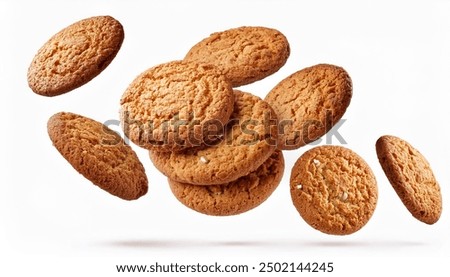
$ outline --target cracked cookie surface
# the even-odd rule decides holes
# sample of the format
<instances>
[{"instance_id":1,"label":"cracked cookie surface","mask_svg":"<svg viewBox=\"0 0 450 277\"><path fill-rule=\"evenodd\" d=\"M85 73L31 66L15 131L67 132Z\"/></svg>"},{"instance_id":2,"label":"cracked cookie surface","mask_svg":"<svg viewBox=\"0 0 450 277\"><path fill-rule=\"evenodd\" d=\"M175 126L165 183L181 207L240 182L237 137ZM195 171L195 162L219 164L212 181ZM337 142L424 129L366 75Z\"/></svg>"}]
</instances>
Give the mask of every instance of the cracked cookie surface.
<instances>
[{"instance_id":1,"label":"cracked cookie surface","mask_svg":"<svg viewBox=\"0 0 450 277\"><path fill-rule=\"evenodd\" d=\"M124 133L136 144L146 149L158 151L178 151L195 146L201 145L204 141L206 136L212 134L216 125L225 125L228 120L233 109L234 95L230 85L214 66L184 61L171 61L151 68L143 72L132 82L124 93L121 100L121 116Z\"/></svg>"},{"instance_id":2,"label":"cracked cookie surface","mask_svg":"<svg viewBox=\"0 0 450 277\"><path fill-rule=\"evenodd\" d=\"M442 197L440 187L428 162L422 154L410 144L403 139L393 136L386 135L379 138L376 143L376 150L379 161L389 181L403 203L412 215L417 219L428 224L434 224L439 220L442 210Z\"/></svg>"},{"instance_id":3,"label":"cracked cookie surface","mask_svg":"<svg viewBox=\"0 0 450 277\"><path fill-rule=\"evenodd\" d=\"M329 131L342 117L350 103L352 95L352 82L347 72L342 68L337 66L326 64L320 64L299 70L283 80L272 89L265 98L265 99L273 108L277 114L280 122L280 144L278 148L284 150L293 150L305 145L318 139Z\"/></svg>"},{"instance_id":4,"label":"cracked cookie surface","mask_svg":"<svg viewBox=\"0 0 450 277\"><path fill-rule=\"evenodd\" d=\"M52 116L48 121L47 127L49 136L54 146L60 153L77 171L94 184L111 194L126 200L134 200L146 194L148 189L148 183L144 168L134 151L123 140L117 133L101 123L80 115L65 112L61 112Z\"/></svg>"},{"instance_id":5,"label":"cracked cookie surface","mask_svg":"<svg viewBox=\"0 0 450 277\"><path fill-rule=\"evenodd\" d=\"M184 60L192 60L203 63L209 64L213 64L220 68L233 87L249 84L262 79L278 71L286 62L290 54L289 44L285 36L277 30L264 27L259 27L245 26L243 27L235 28L220 32L214 33L193 46L187 54Z\"/></svg>"},{"instance_id":6,"label":"cracked cookie surface","mask_svg":"<svg viewBox=\"0 0 450 277\"><path fill-rule=\"evenodd\" d=\"M281 151L277 150L257 169L249 174L227 184L203 186L182 183L169 179L169 185L175 197L184 205L198 212L209 215L221 216L236 215L250 210L262 204L273 192L279 184L282 178L284 170L284 159Z\"/></svg>"},{"instance_id":7,"label":"cracked cookie surface","mask_svg":"<svg viewBox=\"0 0 450 277\"><path fill-rule=\"evenodd\" d=\"M117 20L110 16L98 16L81 20L63 29L52 37L40 48L30 64L27 75L29 87L36 93L45 96L56 96L70 91L83 85L91 80L103 71L111 62L118 52L122 44L124 37L124 31L122 25Z\"/></svg>"},{"instance_id":8,"label":"cracked cookie surface","mask_svg":"<svg viewBox=\"0 0 450 277\"><path fill-rule=\"evenodd\" d=\"M276 116L269 104L258 97L250 94L235 90L234 107L230 120L224 127L224 135L212 145L188 149L180 152L172 152L150 151L150 157L156 168L172 180L184 183L203 185L221 184L233 181L255 170L275 151L277 142L277 123Z\"/></svg>"},{"instance_id":9,"label":"cracked cookie surface","mask_svg":"<svg viewBox=\"0 0 450 277\"><path fill-rule=\"evenodd\" d=\"M375 176L365 161L354 152L346 148L338 146L318 146L304 153L297 161L292 169L290 179L290 190L293 203L300 215L310 226L324 233L338 235L345 235L353 233L359 230L369 221L376 207L378 192Z\"/></svg>"}]
</instances>

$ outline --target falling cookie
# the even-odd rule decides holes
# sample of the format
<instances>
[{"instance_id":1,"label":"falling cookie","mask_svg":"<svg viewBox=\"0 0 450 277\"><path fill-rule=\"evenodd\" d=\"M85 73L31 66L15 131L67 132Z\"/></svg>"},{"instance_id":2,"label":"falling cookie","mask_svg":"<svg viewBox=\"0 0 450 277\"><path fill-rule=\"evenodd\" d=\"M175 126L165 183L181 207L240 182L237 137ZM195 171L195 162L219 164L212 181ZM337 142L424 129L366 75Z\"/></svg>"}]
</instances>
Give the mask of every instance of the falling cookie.
<instances>
[{"instance_id":1,"label":"falling cookie","mask_svg":"<svg viewBox=\"0 0 450 277\"><path fill-rule=\"evenodd\" d=\"M375 176L365 161L354 152L346 148L338 146L319 146L305 152L297 161L292 169L290 180L290 190L293 203L303 219L314 228L324 233L336 235L345 235L353 233L359 230L369 221L376 207L378 192Z\"/></svg>"},{"instance_id":2,"label":"falling cookie","mask_svg":"<svg viewBox=\"0 0 450 277\"><path fill-rule=\"evenodd\" d=\"M122 25L117 20L110 16L98 16L85 19L77 22L65 28L56 34L41 47L30 64L28 71L28 83L30 88L36 93L45 96L55 96L66 93L87 83L103 71L111 62L118 52L122 44L124 37L124 31Z\"/></svg>"},{"instance_id":3,"label":"falling cookie","mask_svg":"<svg viewBox=\"0 0 450 277\"><path fill-rule=\"evenodd\" d=\"M233 87L249 84L262 79L278 71L286 62L290 54L289 44L285 36L277 30L263 27L253 27L245 26L211 34L210 37L204 39L191 48L184 60L192 60L203 63L213 64L222 69L223 73L231 83Z\"/></svg>"},{"instance_id":4,"label":"falling cookie","mask_svg":"<svg viewBox=\"0 0 450 277\"><path fill-rule=\"evenodd\" d=\"M303 69L291 75L282 81L271 90L265 99L273 108L277 114L280 122L279 132L280 134L280 144L278 148L284 150L293 150L305 145L318 139L329 131L341 118L345 112L350 102L352 95L352 82L346 71L342 68L337 66L326 64L321 64Z\"/></svg>"},{"instance_id":5,"label":"falling cookie","mask_svg":"<svg viewBox=\"0 0 450 277\"><path fill-rule=\"evenodd\" d=\"M91 119L72 113L61 112L54 115L48 120L48 133L51 140L56 148L67 161L80 173L94 184L111 194L126 200L134 200L146 194L148 189L148 183L144 168L133 150L123 140L118 134L104 125Z\"/></svg>"},{"instance_id":6,"label":"falling cookie","mask_svg":"<svg viewBox=\"0 0 450 277\"><path fill-rule=\"evenodd\" d=\"M190 149L180 152L164 152L150 151L150 157L156 168L172 180L184 183L203 185L223 184L231 182L254 171L275 151L277 142L277 123L275 113L269 105L258 97L250 94L235 90L235 96L234 109L227 126L217 126L225 128L224 135L219 141L212 145Z\"/></svg>"},{"instance_id":7,"label":"falling cookie","mask_svg":"<svg viewBox=\"0 0 450 277\"><path fill-rule=\"evenodd\" d=\"M253 172L234 181L226 184L205 186L195 185L177 182L169 179L169 183L172 191L176 198L184 205L198 212L209 215L222 216L235 215L246 212L262 204L273 192L277 187L282 179L284 168L284 159L281 151L277 150L257 169Z\"/></svg>"},{"instance_id":8,"label":"falling cookie","mask_svg":"<svg viewBox=\"0 0 450 277\"><path fill-rule=\"evenodd\" d=\"M229 118L233 109L234 97L233 91L230 85L214 66L184 61L174 61L150 68L137 77L129 86L123 95L121 101L121 108L122 126L126 135L136 144L144 148L157 151L178 151L203 144L207 136L212 136L217 125L225 125Z\"/></svg>"},{"instance_id":9,"label":"falling cookie","mask_svg":"<svg viewBox=\"0 0 450 277\"><path fill-rule=\"evenodd\" d=\"M379 161L389 181L405 206L416 219L428 224L434 224L439 220L442 210L442 199L440 187L434 175L429 163L422 154L407 142L397 137L385 135L379 138L376 143L376 150Z\"/></svg>"}]
</instances>

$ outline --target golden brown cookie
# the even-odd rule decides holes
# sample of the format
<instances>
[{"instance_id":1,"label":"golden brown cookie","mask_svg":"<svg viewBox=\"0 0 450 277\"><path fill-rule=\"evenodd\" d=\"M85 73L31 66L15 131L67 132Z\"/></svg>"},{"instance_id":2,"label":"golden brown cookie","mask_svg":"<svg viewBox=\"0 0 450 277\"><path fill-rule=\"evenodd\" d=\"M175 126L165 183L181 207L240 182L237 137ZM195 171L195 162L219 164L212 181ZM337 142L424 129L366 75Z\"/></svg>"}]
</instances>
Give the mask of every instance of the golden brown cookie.
<instances>
[{"instance_id":1,"label":"golden brown cookie","mask_svg":"<svg viewBox=\"0 0 450 277\"><path fill-rule=\"evenodd\" d=\"M204 63L213 64L222 69L224 74L231 83L233 87L244 85L260 80L278 71L286 62L290 54L289 44L285 36L277 30L263 27L240 27L220 32L214 33L193 46L187 54L184 60L193 60Z\"/></svg>"},{"instance_id":2,"label":"golden brown cookie","mask_svg":"<svg viewBox=\"0 0 450 277\"><path fill-rule=\"evenodd\" d=\"M291 75L282 81L271 90L265 99L273 108L277 114L280 122L279 130L280 136L280 144L278 148L284 150L293 150L305 145L318 139L329 131L341 118L345 112L350 102L352 95L352 82L346 71L342 68L337 66L326 64L321 64L303 69Z\"/></svg>"},{"instance_id":3,"label":"golden brown cookie","mask_svg":"<svg viewBox=\"0 0 450 277\"><path fill-rule=\"evenodd\" d=\"M124 31L122 25L117 20L110 16L98 16L81 20L65 28L56 34L40 48L32 61L28 71L28 83L30 88L36 93L45 96L56 96L70 91L83 85L91 80L99 74L109 65L116 55L120 48L124 38Z\"/></svg>"},{"instance_id":4,"label":"golden brown cookie","mask_svg":"<svg viewBox=\"0 0 450 277\"><path fill-rule=\"evenodd\" d=\"M213 65L202 65L194 62L180 61L174 61L150 68L138 76L129 86L123 95L121 101L121 110L122 126L126 135L136 144L144 148L156 151L178 151L195 146L201 145L204 141L206 136L213 135L216 125L225 125L228 120L233 109L234 95L230 85Z\"/></svg>"},{"instance_id":5,"label":"golden brown cookie","mask_svg":"<svg viewBox=\"0 0 450 277\"><path fill-rule=\"evenodd\" d=\"M336 235L345 235L353 233L359 230L369 221L376 207L378 192L375 176L366 162L354 152L346 148L338 146L318 146L304 153L297 161L292 169L290 181L290 190L293 203L297 210L305 221L314 228L324 233Z\"/></svg>"},{"instance_id":6,"label":"golden brown cookie","mask_svg":"<svg viewBox=\"0 0 450 277\"><path fill-rule=\"evenodd\" d=\"M379 161L389 181L406 207L415 218L427 224L434 224L439 220L442 210L442 197L439 185L428 162L422 154L407 142L397 137L385 135L379 138L376 143L376 150Z\"/></svg>"},{"instance_id":7,"label":"golden brown cookie","mask_svg":"<svg viewBox=\"0 0 450 277\"><path fill-rule=\"evenodd\" d=\"M177 182L169 179L169 183L172 191L176 198L184 205L198 212L208 215L222 216L235 215L248 211L260 205L269 197L279 184L282 178L284 170L284 159L281 151L277 150L257 169L251 173L227 184L204 186L195 185Z\"/></svg>"},{"instance_id":8,"label":"golden brown cookie","mask_svg":"<svg viewBox=\"0 0 450 277\"><path fill-rule=\"evenodd\" d=\"M134 200L146 194L148 189L148 183L144 168L133 150L123 140L118 134L104 125L91 119L72 113L61 112L54 115L49 119L47 127L49 136L56 148L62 155L76 170L93 183L111 194L126 200Z\"/></svg>"},{"instance_id":9,"label":"golden brown cookie","mask_svg":"<svg viewBox=\"0 0 450 277\"><path fill-rule=\"evenodd\" d=\"M224 184L235 180L255 170L274 152L276 147L277 131L276 117L271 107L257 96L235 90L235 96L234 109L229 123L225 126L224 136L214 145L186 150L182 152L160 152L150 151L150 157L156 167L164 174L172 180L184 183L203 185Z\"/></svg>"}]
</instances>

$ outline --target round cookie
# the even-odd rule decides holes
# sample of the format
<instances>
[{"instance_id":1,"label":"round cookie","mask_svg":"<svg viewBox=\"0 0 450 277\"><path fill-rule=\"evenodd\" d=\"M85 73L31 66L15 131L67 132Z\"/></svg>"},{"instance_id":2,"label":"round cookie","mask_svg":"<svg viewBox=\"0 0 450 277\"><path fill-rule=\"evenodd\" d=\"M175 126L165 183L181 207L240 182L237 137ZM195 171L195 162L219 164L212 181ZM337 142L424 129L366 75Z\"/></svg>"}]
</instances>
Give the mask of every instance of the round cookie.
<instances>
[{"instance_id":1,"label":"round cookie","mask_svg":"<svg viewBox=\"0 0 450 277\"><path fill-rule=\"evenodd\" d=\"M397 137L385 135L379 138L376 143L376 150L379 161L389 181L405 206L416 219L428 224L434 224L439 220L442 210L442 197L439 185L428 162L422 154L407 142Z\"/></svg>"},{"instance_id":2,"label":"round cookie","mask_svg":"<svg viewBox=\"0 0 450 277\"><path fill-rule=\"evenodd\" d=\"M235 180L255 170L275 151L277 142L277 123L275 114L269 105L258 97L250 94L235 90L235 96L234 109L229 123L225 126L216 126L220 128L225 128L223 137L213 145L188 149L181 152L162 152L150 151L150 157L156 167L164 174L172 180L184 183L203 185L224 184Z\"/></svg>"},{"instance_id":3,"label":"round cookie","mask_svg":"<svg viewBox=\"0 0 450 277\"><path fill-rule=\"evenodd\" d=\"M231 83L233 87L249 84L262 79L278 71L286 62L290 54L289 44L285 36L277 30L263 27L248 27L246 26L215 33L204 39L191 48L184 60L193 60L204 63L213 64L222 69L224 74Z\"/></svg>"},{"instance_id":4,"label":"round cookie","mask_svg":"<svg viewBox=\"0 0 450 277\"><path fill-rule=\"evenodd\" d=\"M293 150L305 145L318 139L329 131L341 118L345 112L350 102L352 95L352 82L346 71L342 68L337 66L326 64L321 64L303 69L291 75L282 81L271 90L265 99L273 108L277 114L280 122L280 142L279 149L286 150Z\"/></svg>"},{"instance_id":5,"label":"round cookie","mask_svg":"<svg viewBox=\"0 0 450 277\"><path fill-rule=\"evenodd\" d=\"M72 113L61 112L52 116L48 121L48 133L51 140L56 148L67 161L80 173L94 184L111 194L126 200L134 200L146 194L148 189L148 183L144 168L133 150L123 140L118 134L104 125L91 119Z\"/></svg>"},{"instance_id":6,"label":"round cookie","mask_svg":"<svg viewBox=\"0 0 450 277\"><path fill-rule=\"evenodd\" d=\"M31 63L28 70L28 82L29 86L35 93L45 96L56 96L70 91L83 85L91 80L103 71L115 57L121 46L124 38L124 31L122 25L117 20L110 16L98 16L85 19L77 22L63 29L48 40L38 51Z\"/></svg>"},{"instance_id":7,"label":"round cookie","mask_svg":"<svg viewBox=\"0 0 450 277\"><path fill-rule=\"evenodd\" d=\"M157 151L178 151L195 146L201 145L207 135L211 135L216 125L225 125L228 120L233 109L234 97L233 91L230 85L214 66L184 61L174 61L150 68L138 76L129 86L123 95L121 101L121 115L123 131L131 141L144 148Z\"/></svg>"},{"instance_id":8,"label":"round cookie","mask_svg":"<svg viewBox=\"0 0 450 277\"><path fill-rule=\"evenodd\" d=\"M208 215L222 216L235 215L248 211L262 204L273 192L279 184L282 178L284 170L284 159L281 151L277 150L257 169L251 173L227 184L204 186L195 185L177 182L169 179L170 188L177 199L186 206L198 212Z\"/></svg>"},{"instance_id":9,"label":"round cookie","mask_svg":"<svg viewBox=\"0 0 450 277\"><path fill-rule=\"evenodd\" d=\"M354 152L346 148L338 146L318 146L304 153L297 161L292 169L290 180L290 190L293 203L300 215L310 226L324 233L336 235L345 235L353 233L359 230L369 221L376 207L378 192L375 176L366 162Z\"/></svg>"}]
</instances>

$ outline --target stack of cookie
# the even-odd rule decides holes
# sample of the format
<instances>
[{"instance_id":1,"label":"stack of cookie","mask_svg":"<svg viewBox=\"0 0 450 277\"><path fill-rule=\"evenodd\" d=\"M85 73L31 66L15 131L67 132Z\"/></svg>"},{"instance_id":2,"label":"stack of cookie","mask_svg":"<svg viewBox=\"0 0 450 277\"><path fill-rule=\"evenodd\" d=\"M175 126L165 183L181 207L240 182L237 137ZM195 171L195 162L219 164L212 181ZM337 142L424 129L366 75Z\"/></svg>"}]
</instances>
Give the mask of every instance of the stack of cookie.
<instances>
[{"instance_id":1,"label":"stack of cookie","mask_svg":"<svg viewBox=\"0 0 450 277\"><path fill-rule=\"evenodd\" d=\"M234 215L250 210L266 200L280 183L284 170L284 159L280 150L276 150L278 143L277 117L275 112L267 102L254 95L232 88L259 80L277 71L286 61L289 56L289 45L287 39L277 30L260 27L242 27L213 34L200 42L191 49L183 61L173 61L150 68L137 77L130 85L121 99L121 116L124 133L136 144L151 151L150 157L156 167L167 176L173 193L180 202L199 212L211 215Z\"/></svg>"},{"instance_id":2,"label":"stack of cookie","mask_svg":"<svg viewBox=\"0 0 450 277\"><path fill-rule=\"evenodd\" d=\"M278 186L282 178L285 166L282 150L294 150L315 141L327 133L342 117L350 103L352 95L352 82L348 73L341 67L328 64L320 64L299 70L283 80L268 93L265 100L236 88L262 79L278 71L286 62L290 54L289 44L285 36L277 30L263 27L240 27L212 34L191 48L183 60L172 61L152 67L140 74L128 87L120 100L121 108L120 117L124 134L136 145L149 151L149 156L155 167L168 177L168 182L175 197L186 206L201 213L218 216L235 215L251 210L265 201ZM339 146L318 146L307 151L299 158L291 170L290 187L292 201L302 218L314 228L327 234L346 235L358 231L369 221L377 205L378 190L375 177L369 166L360 156L349 149ZM73 113L61 112L51 117L48 122L48 133L54 145L75 169L96 185L114 195L127 200L137 199L147 193L148 183L144 168L134 152L118 134L99 122ZM28 83L33 92L45 96L56 96L72 90L88 82L105 69L119 51L124 37L122 24L110 16L99 16L82 20L64 29L53 37L38 51L29 68ZM376 150L383 169L398 195L414 217L428 224L436 223L442 211L442 199L439 186L426 159L406 141L392 136L383 136L376 142Z\"/></svg>"}]
</instances>

